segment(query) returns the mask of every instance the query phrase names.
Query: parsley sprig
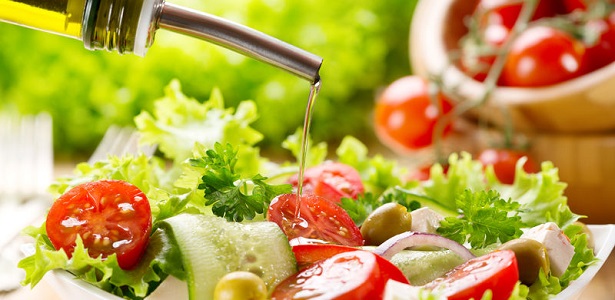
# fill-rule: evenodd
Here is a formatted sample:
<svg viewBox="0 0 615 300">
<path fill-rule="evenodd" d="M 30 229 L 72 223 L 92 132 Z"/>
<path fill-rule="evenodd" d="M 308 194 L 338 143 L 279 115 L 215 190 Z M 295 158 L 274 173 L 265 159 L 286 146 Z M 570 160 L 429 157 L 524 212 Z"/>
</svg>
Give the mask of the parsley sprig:
<svg viewBox="0 0 615 300">
<path fill-rule="evenodd" d="M 521 212 L 519 203 L 511 200 L 505 200 L 501 198 L 499 193 L 494 190 L 474 192 L 467 189 L 455 199 L 458 210 L 461 215 L 460 217 L 447 217 L 441 222 L 441 226 L 437 231 L 441 235 L 461 243 L 469 242 L 473 248 L 483 248 L 498 241 L 502 243 L 519 237 L 522 233 L 521 228 L 525 226 L 519 214 Z"/>
<path fill-rule="evenodd" d="M 190 159 L 191 166 L 206 168 L 198 188 L 204 191 L 205 205 L 212 206 L 212 211 L 215 215 L 226 218 L 227 220 L 240 222 L 246 219 L 251 220 L 258 214 L 264 214 L 272 199 L 278 195 L 291 192 L 291 185 L 287 184 L 277 185 L 271 185 L 265 182 L 268 178 L 258 174 L 248 179 L 242 179 L 240 174 L 235 171 L 235 165 L 237 161 L 237 151 L 229 144 L 223 145 L 217 142 L 212 149 L 206 150 L 205 157 Z"/>
</svg>

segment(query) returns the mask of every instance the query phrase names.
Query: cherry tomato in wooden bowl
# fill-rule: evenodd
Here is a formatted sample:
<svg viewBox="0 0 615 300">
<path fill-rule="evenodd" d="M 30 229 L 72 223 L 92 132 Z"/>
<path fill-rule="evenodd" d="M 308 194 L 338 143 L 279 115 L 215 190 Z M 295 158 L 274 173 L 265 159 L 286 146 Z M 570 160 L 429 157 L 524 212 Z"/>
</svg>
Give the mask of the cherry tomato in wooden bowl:
<svg viewBox="0 0 615 300">
<path fill-rule="evenodd" d="M 586 72 L 594 71 L 604 67 L 615 61 L 615 10 L 606 17 L 602 18 L 594 19 L 587 22 L 585 31 L 596 33 L 596 39 L 590 42 L 586 43 L 586 52 L 584 66 Z"/>
<path fill-rule="evenodd" d="M 538 87 L 551 85 L 569 80 L 583 74 L 583 63 L 585 59 L 585 48 L 583 43 L 564 31 L 549 26 L 534 26 L 523 31 L 513 42 L 506 60 L 500 79 L 501 85 L 520 87 Z"/>
<path fill-rule="evenodd" d="M 140 189 L 129 183 L 118 180 L 100 180 L 79 185 L 71 189 L 58 198 L 51 206 L 46 221 L 46 231 L 51 242 L 56 249 L 63 249 L 70 258 L 76 245 L 77 236 L 80 236 L 90 256 L 95 258 L 100 256 L 104 258 L 116 253 L 119 266 L 123 269 L 130 269 L 138 263 L 146 248 L 152 225 L 152 217 L 150 205 L 146 196 Z"/>
<path fill-rule="evenodd" d="M 427 147 L 433 144 L 436 127 L 439 120 L 444 120 L 444 116 L 452 110 L 453 102 L 440 93 L 431 95 L 428 81 L 418 76 L 406 76 L 398 79 L 385 88 L 376 101 L 374 123 L 376 134 L 383 143 L 392 149 L 402 153 Z M 452 128 L 451 124 L 445 124 L 440 137 L 435 138 L 442 138 L 449 134 Z"/>
<path fill-rule="evenodd" d="M 479 18 L 479 29 L 488 43 L 501 46 L 509 35 L 515 24 L 518 20 L 523 7 L 524 2 L 515 0 L 481 0 L 478 3 L 474 12 Z M 530 20 L 536 20 L 547 17 L 552 17 L 557 14 L 559 5 L 556 0 L 540 0 Z"/>
</svg>

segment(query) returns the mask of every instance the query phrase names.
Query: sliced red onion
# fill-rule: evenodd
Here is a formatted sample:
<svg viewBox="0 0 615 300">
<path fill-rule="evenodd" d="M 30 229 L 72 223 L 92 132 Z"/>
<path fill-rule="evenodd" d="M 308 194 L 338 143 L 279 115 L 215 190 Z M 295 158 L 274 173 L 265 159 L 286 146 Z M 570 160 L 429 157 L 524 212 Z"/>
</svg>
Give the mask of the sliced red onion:
<svg viewBox="0 0 615 300">
<path fill-rule="evenodd" d="M 397 253 L 407 248 L 417 246 L 435 246 L 448 249 L 459 255 L 459 256 L 465 260 L 475 258 L 475 255 L 462 245 L 457 242 L 439 235 L 419 232 L 408 231 L 397 235 L 389 239 L 376 248 L 373 252 L 389 260 Z"/>
</svg>

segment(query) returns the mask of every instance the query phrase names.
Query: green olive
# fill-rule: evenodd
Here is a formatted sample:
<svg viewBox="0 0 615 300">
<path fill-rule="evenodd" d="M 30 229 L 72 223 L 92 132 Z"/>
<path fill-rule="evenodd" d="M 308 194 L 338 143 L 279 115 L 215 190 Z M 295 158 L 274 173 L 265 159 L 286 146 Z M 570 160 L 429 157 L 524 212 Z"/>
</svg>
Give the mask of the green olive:
<svg viewBox="0 0 615 300">
<path fill-rule="evenodd" d="M 379 245 L 388 239 L 398 234 L 411 230 L 412 221 L 412 217 L 405 207 L 397 203 L 386 203 L 375 210 L 367 217 L 361 227 L 361 232 L 366 245 Z"/>
<path fill-rule="evenodd" d="M 593 234 L 586 224 L 579 221 L 577 221 L 573 224 L 581 226 L 582 230 L 582 233 L 585 233 L 587 236 L 587 244 L 590 249 L 595 249 L 595 244 Z"/>
<path fill-rule="evenodd" d="M 530 285 L 534 283 L 537 279 L 540 271 L 542 268 L 547 273 L 550 269 L 550 263 L 545 246 L 541 243 L 532 239 L 521 238 L 509 241 L 500 246 L 499 249 L 503 250 L 505 249 L 512 250 L 515 254 L 517 261 L 519 273 L 519 279 L 523 284 Z"/>
<path fill-rule="evenodd" d="M 268 293 L 267 288 L 263 280 L 258 276 L 253 273 L 245 271 L 235 271 L 227 274 L 220 279 L 217 284 L 214 291 L 214 300 L 263 300 L 267 299 Z"/>
</svg>

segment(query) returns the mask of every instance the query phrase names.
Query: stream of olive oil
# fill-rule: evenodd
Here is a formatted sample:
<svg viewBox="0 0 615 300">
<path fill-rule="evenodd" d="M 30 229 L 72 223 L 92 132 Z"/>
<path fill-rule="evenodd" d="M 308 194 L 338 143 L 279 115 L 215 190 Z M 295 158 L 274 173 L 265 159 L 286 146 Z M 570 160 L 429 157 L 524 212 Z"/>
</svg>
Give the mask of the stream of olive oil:
<svg viewBox="0 0 615 300">
<path fill-rule="evenodd" d="M 295 214 L 296 218 L 301 220 L 300 215 L 300 210 L 301 198 L 303 190 L 303 186 L 304 176 L 308 152 L 309 152 L 309 144 L 308 146 L 310 128 L 312 120 L 313 107 L 321 87 L 321 81 L 319 77 L 311 86 L 307 104 L 305 114 L 302 132 L 301 141 L 301 145 L 299 159 L 298 188 L 297 186 L 297 204 Z"/>
</svg>

